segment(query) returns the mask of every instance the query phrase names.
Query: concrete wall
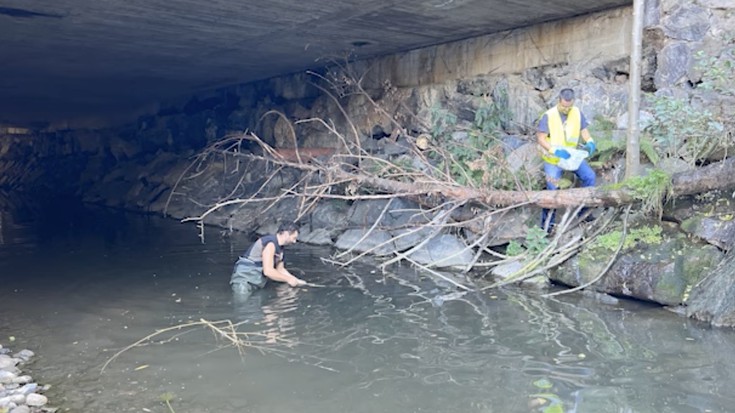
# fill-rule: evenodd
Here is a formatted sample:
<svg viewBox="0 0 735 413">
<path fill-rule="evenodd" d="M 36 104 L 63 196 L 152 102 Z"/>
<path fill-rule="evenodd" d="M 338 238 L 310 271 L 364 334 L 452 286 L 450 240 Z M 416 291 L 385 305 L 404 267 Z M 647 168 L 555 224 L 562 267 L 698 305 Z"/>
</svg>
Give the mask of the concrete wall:
<svg viewBox="0 0 735 413">
<path fill-rule="evenodd" d="M 395 86 L 404 88 L 444 83 L 450 81 L 484 75 L 521 73 L 528 68 L 566 64 L 586 64 L 595 60 L 614 60 L 629 56 L 632 21 L 632 7 L 623 7 L 603 12 L 503 32 L 424 48 L 358 62 L 353 66 L 357 73 L 366 73 L 365 86 L 369 88 L 380 88 L 387 82 Z M 276 77 L 266 81 L 274 95 L 288 99 L 297 99 L 313 96 L 316 91 L 305 85 L 305 81 L 315 79 L 300 73 L 295 75 Z M 219 95 L 227 90 L 246 96 L 254 84 L 247 84 L 202 92 L 199 96 L 205 98 Z M 182 101 L 169 101 L 164 105 L 171 106 L 181 105 Z M 345 61 L 334 61 L 344 65 Z"/>
<path fill-rule="evenodd" d="M 481 75 L 520 73 L 529 68 L 561 64 L 572 64 L 602 59 L 611 60 L 629 55 L 632 18 L 632 7 L 623 7 L 614 10 L 552 22 L 410 51 L 364 62 L 361 67 L 370 69 L 371 86 L 379 85 L 388 80 L 398 87 L 409 87 L 439 83 Z"/>
<path fill-rule="evenodd" d="M 365 86 L 369 88 L 381 87 L 387 82 L 398 87 L 423 86 L 482 75 L 520 73 L 529 68 L 566 64 L 579 64 L 601 59 L 610 60 L 627 57 L 629 53 L 632 12 L 631 6 L 564 20 L 546 23 L 419 49 L 359 62 L 353 66 L 356 71 L 366 73 Z M 318 93 L 306 83 L 316 79 L 303 73 L 276 77 L 264 81 L 201 91 L 196 96 L 200 101 L 227 93 L 233 93 L 246 99 L 266 93 L 275 97 L 287 99 L 298 99 L 312 97 Z M 150 103 L 133 112 L 117 114 L 106 118 L 92 117 L 53 124 L 49 129 L 101 128 L 117 126 L 134 121 L 141 116 L 154 115 L 163 108 L 182 107 L 193 98 L 190 94 L 177 99 Z"/>
</svg>

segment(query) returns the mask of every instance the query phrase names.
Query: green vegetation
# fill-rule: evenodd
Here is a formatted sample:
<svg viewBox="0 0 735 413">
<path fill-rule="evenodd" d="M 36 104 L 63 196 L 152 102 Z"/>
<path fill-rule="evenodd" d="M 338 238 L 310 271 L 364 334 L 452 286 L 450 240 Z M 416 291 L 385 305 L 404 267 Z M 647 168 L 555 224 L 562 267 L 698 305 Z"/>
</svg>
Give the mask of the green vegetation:
<svg viewBox="0 0 735 413">
<path fill-rule="evenodd" d="M 673 185 L 670 175 L 663 171 L 658 169 L 654 169 L 648 175 L 631 178 L 623 182 L 623 185 L 632 192 L 633 197 L 641 202 L 641 211 L 645 214 L 655 213 L 660 218 L 663 211 L 664 202 L 671 194 Z"/>
<path fill-rule="evenodd" d="M 528 251 L 532 255 L 537 255 L 543 251 L 549 244 L 549 240 L 545 231 L 537 226 L 533 226 L 528 229 L 524 242 L 520 243 L 514 240 L 509 243 L 506 249 L 506 254 L 510 256 L 518 256 Z"/>
<path fill-rule="evenodd" d="M 647 215 L 654 213 L 660 219 L 666 199 L 672 195 L 672 190 L 673 186 L 671 176 L 662 170 L 658 169 L 652 169 L 647 175 L 634 177 L 628 179 L 620 183 L 608 186 L 611 189 L 627 189 L 635 199 L 641 202 L 641 206 L 640 211 Z"/>
<path fill-rule="evenodd" d="M 735 38 L 731 33 L 728 33 L 720 39 L 726 47 L 724 48 L 719 56 L 708 55 L 703 51 L 699 51 L 694 55 L 696 62 L 695 69 L 702 74 L 701 83 L 699 86 L 706 90 L 710 90 L 723 95 L 731 96 L 735 96 L 735 85 L 733 79 L 735 79 Z"/>
<path fill-rule="evenodd" d="M 627 142 L 623 139 L 614 139 L 612 131 L 616 128 L 615 124 L 610 120 L 602 116 L 597 115 L 590 127 L 590 132 L 594 139 L 597 145 L 597 152 L 591 157 L 597 161 L 590 161 L 591 166 L 598 167 L 620 155 L 625 154 Z M 640 150 L 654 165 L 658 163 L 659 157 L 657 153 L 652 140 L 647 135 L 642 135 L 639 140 Z"/>
<path fill-rule="evenodd" d="M 650 245 L 653 244 L 659 244 L 663 241 L 662 230 L 661 226 L 656 225 L 630 229 L 624 241 L 623 246 L 621 251 L 630 250 L 639 243 Z M 599 236 L 594 240 L 590 246 L 589 250 L 602 250 L 610 252 L 616 251 L 620 243 L 622 235 L 622 230 L 615 230 Z"/>
<path fill-rule="evenodd" d="M 536 174 L 516 174 L 509 170 L 505 158 L 503 143 L 500 137 L 504 121 L 509 117 L 507 105 L 494 101 L 489 96 L 478 97 L 473 122 L 468 126 L 460 125 L 456 115 L 443 107 L 435 106 L 431 108 L 431 133 L 437 145 L 428 155 L 430 159 L 434 160 L 440 170 L 444 170 L 454 181 L 461 185 L 475 187 L 491 187 L 495 189 L 539 189 L 542 185 Z"/>
<path fill-rule="evenodd" d="M 707 109 L 693 107 L 687 100 L 664 95 L 660 96 L 649 94 L 647 97 L 654 120 L 644 131 L 654 144 L 665 157 L 679 158 L 693 165 L 709 156 L 715 149 L 728 144 L 728 135 L 723 124 L 715 120 L 714 116 Z"/>
<path fill-rule="evenodd" d="M 733 120 L 729 119 L 720 119 L 706 108 L 706 102 L 695 106 L 687 99 L 664 95 L 646 95 L 654 120 L 645 132 L 664 156 L 682 159 L 692 165 L 705 159 L 717 149 L 725 149 L 732 145 Z M 726 47 L 718 56 L 707 55 L 703 50 L 695 54 L 695 69 L 701 73 L 701 80 L 696 87 L 723 96 L 735 96 L 735 62 L 735 41 L 731 34 L 721 40 Z"/>
</svg>

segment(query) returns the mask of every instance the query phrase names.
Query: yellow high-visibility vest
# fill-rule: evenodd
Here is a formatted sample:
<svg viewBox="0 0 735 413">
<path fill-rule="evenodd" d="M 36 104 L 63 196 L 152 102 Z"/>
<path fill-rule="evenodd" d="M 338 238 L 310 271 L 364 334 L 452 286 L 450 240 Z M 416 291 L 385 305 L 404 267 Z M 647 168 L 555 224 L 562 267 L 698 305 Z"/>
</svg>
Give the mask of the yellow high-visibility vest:
<svg viewBox="0 0 735 413">
<path fill-rule="evenodd" d="M 566 122 L 562 122 L 561 116 L 556 105 L 545 113 L 547 117 L 549 132 L 547 139 L 552 149 L 556 147 L 566 147 L 575 148 L 579 140 L 581 129 L 581 111 L 576 107 L 572 107 L 567 117 Z M 547 151 L 543 151 L 542 157 L 546 163 L 557 164 L 560 159 Z"/>
</svg>

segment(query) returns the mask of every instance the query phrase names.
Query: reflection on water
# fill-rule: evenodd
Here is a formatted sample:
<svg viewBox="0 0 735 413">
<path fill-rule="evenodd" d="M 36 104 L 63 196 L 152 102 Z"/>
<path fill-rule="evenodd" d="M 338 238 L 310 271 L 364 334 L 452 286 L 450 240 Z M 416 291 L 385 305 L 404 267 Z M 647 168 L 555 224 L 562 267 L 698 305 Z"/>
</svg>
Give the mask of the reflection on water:
<svg viewBox="0 0 735 413">
<path fill-rule="evenodd" d="M 236 302 L 227 286 L 233 262 L 251 241 L 241 234 L 223 240 L 213 228 L 206 244 L 199 244 L 195 228 L 171 221 L 100 211 L 77 212 L 52 225 L 53 219 L 11 220 L 6 210 L 2 219 L 0 251 L 0 343 L 6 345 L 9 334 L 39 355 L 33 378 L 54 385 L 49 396 L 62 407 L 84 412 L 166 411 L 159 398 L 166 391 L 175 394 L 172 404 L 176 412 L 477 412 L 728 412 L 735 401 L 729 385 L 735 375 L 735 336 L 728 330 L 712 330 L 652 306 L 629 302 L 605 304 L 582 295 L 543 300 L 530 291 L 513 289 L 463 294 L 404 268 L 382 276 L 365 263 L 343 269 L 324 264 L 318 259 L 330 251 L 303 246 L 291 248 L 289 265 L 304 270 L 307 279 L 325 287 L 293 289 L 283 285 L 272 285 Z M 100 375 L 100 367 L 119 350 L 159 329 L 201 319 L 240 322 L 239 331 L 249 334 L 251 347 L 241 354 L 206 329 L 178 332 L 123 353 Z"/>
</svg>

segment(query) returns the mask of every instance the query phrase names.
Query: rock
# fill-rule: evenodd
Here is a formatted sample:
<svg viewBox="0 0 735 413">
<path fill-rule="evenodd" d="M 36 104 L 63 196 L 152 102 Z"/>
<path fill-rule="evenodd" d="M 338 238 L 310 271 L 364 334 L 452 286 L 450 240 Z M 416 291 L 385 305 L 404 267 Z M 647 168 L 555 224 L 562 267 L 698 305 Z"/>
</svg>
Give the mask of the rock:
<svg viewBox="0 0 735 413">
<path fill-rule="evenodd" d="M 650 126 L 654 119 L 653 115 L 649 111 L 640 110 L 638 117 L 638 124 L 639 130 L 643 130 L 649 126 Z M 624 112 L 624 113 L 617 117 L 616 124 L 616 128 L 620 130 L 627 130 L 629 123 L 629 117 L 628 112 Z"/>
<path fill-rule="evenodd" d="M 333 243 L 330 230 L 326 228 L 317 228 L 311 231 L 309 226 L 305 224 L 299 232 L 299 241 L 305 243 L 315 245 L 332 245 Z"/>
<path fill-rule="evenodd" d="M 521 270 L 523 267 L 523 262 L 515 260 L 505 264 L 498 265 L 493 268 L 491 272 L 494 276 L 505 279 Z"/>
<path fill-rule="evenodd" d="M 17 405 L 26 404 L 27 400 L 26 395 L 20 394 L 12 394 L 2 398 L 0 398 L 0 407 L 4 406 Z"/>
<path fill-rule="evenodd" d="M 658 68 L 655 74 L 654 81 L 657 88 L 660 89 L 675 85 L 684 79 L 688 71 L 691 57 L 691 51 L 688 45 L 683 42 L 675 42 L 664 47 L 658 54 Z"/>
<path fill-rule="evenodd" d="M 12 380 L 14 384 L 23 384 L 30 383 L 32 380 L 31 376 L 25 375 L 17 377 L 16 378 Z"/>
<path fill-rule="evenodd" d="M 534 175 L 542 176 L 542 169 L 543 162 L 540 155 L 539 146 L 535 143 L 526 143 L 511 152 L 506 159 L 509 170 L 515 173 L 524 173 Z"/>
<path fill-rule="evenodd" d="M 309 238 L 319 239 L 323 240 L 325 236 L 331 239 L 334 238 L 341 232 L 347 228 L 347 215 L 350 210 L 350 206 L 346 202 L 338 200 L 322 200 L 315 208 L 306 220 L 304 220 L 304 230 L 307 226 L 311 234 Z M 309 242 L 304 239 L 304 242 Z"/>
<path fill-rule="evenodd" d="M 542 101 L 538 98 L 538 93 L 532 89 L 521 79 L 513 77 L 502 79 L 496 86 L 492 93 L 493 97 L 496 101 L 504 101 L 508 103 L 509 118 L 503 122 L 505 129 L 508 133 L 517 134 L 522 134 L 533 133 L 540 115 L 545 111 Z"/>
<path fill-rule="evenodd" d="M 735 0 L 700 0 L 699 3 L 704 7 L 711 9 L 735 9 Z"/>
<path fill-rule="evenodd" d="M 33 393 L 26 396 L 26 403 L 28 406 L 35 407 L 40 407 L 45 405 L 49 402 L 46 396 L 41 395 L 34 393 Z"/>
<path fill-rule="evenodd" d="M 661 15 L 660 4 L 660 0 L 646 0 L 644 5 L 645 9 L 644 14 L 644 27 L 647 28 L 658 25 L 660 22 Z"/>
<path fill-rule="evenodd" d="M 12 409 L 9 413 L 30 413 L 31 411 L 30 407 L 23 405 L 24 406 L 19 406 Z"/>
<path fill-rule="evenodd" d="M 673 39 L 691 41 L 699 41 L 703 39 L 710 27 L 710 21 L 709 12 L 703 8 L 692 4 L 682 3 L 673 8 L 663 20 L 663 26 L 665 34 Z"/>
<path fill-rule="evenodd" d="M 669 175 L 673 175 L 679 173 L 692 171 L 694 168 L 694 166 L 687 162 L 679 158 L 664 158 L 656 165 L 658 169 L 660 169 L 665 172 Z"/>
<path fill-rule="evenodd" d="M 377 256 L 392 254 L 396 249 L 391 240 L 392 236 L 388 232 L 381 230 L 373 230 L 368 234 L 368 229 L 361 229 L 350 229 L 340 235 L 335 244 L 337 248 L 345 250 L 351 249 L 353 251 L 359 253 L 369 251 Z"/>
<path fill-rule="evenodd" d="M 417 205 L 415 209 L 397 210 L 390 212 L 394 223 L 393 227 L 398 229 L 391 229 L 390 233 L 394 238 L 394 243 L 397 251 L 404 251 L 417 245 L 429 237 L 434 233 L 434 229 L 429 227 L 422 227 L 422 225 L 429 223 L 433 216 L 423 211 Z"/>
<path fill-rule="evenodd" d="M 17 375 L 9 371 L 4 370 L 0 370 L 0 384 L 8 384 L 13 383 L 13 382 L 17 376 Z"/>
<path fill-rule="evenodd" d="M 667 226 L 663 232 L 663 240 L 660 244 L 639 242 L 635 247 L 621 253 L 603 278 L 589 288 L 595 291 L 626 296 L 667 305 L 678 305 L 687 301 L 689 290 L 712 271 L 722 259 L 723 254 L 715 247 L 698 241 L 689 239 L 675 228 Z M 612 251 L 593 247 L 580 253 L 560 267 L 551 271 L 552 280 L 575 286 L 589 282 L 599 275 L 610 259 Z"/>
<path fill-rule="evenodd" d="M 399 139 L 396 143 L 390 142 L 386 142 L 383 148 L 383 152 L 384 154 L 392 156 L 409 153 L 411 150 L 412 145 L 404 139 Z"/>
<path fill-rule="evenodd" d="M 461 79 L 457 81 L 456 92 L 464 95 L 483 96 L 493 89 L 494 85 L 494 81 L 487 77 L 482 76 L 469 79 Z"/>
<path fill-rule="evenodd" d="M 724 250 L 729 250 L 735 241 L 735 221 L 731 213 L 726 215 L 717 215 L 709 216 L 697 215 L 687 219 L 681 223 L 681 227 L 685 232 L 690 233 Z"/>
<path fill-rule="evenodd" d="M 19 361 L 18 359 L 11 357 L 7 355 L 0 355 L 0 369 L 6 370 L 17 365 Z"/>
<path fill-rule="evenodd" d="M 366 227 L 371 225 L 376 222 L 383 212 L 384 211 L 389 200 L 370 200 L 366 201 L 357 201 L 353 203 L 348 213 L 348 222 L 351 226 Z"/>
<path fill-rule="evenodd" d="M 413 210 L 418 211 L 417 204 L 398 198 L 393 198 L 388 200 L 377 200 L 357 201 L 353 203 L 347 215 L 350 226 L 355 227 L 369 227 L 373 225 L 382 214 L 382 218 L 378 225 L 382 228 L 390 228 L 405 223 L 406 212 Z"/>
<path fill-rule="evenodd" d="M 680 227 L 685 233 L 693 235 L 724 250 L 729 250 L 735 241 L 735 199 L 730 191 L 714 191 L 705 194 L 679 199 L 672 205 L 667 205 L 664 216 L 668 219 L 680 222 Z"/>
<path fill-rule="evenodd" d="M 489 234 L 487 246 L 498 246 L 506 244 L 513 240 L 523 240 L 526 236 L 530 225 L 535 225 L 537 218 L 540 222 L 540 216 L 537 210 L 535 211 L 531 208 L 523 208 L 519 209 L 513 209 L 506 212 L 497 214 L 493 216 L 487 225 L 486 229 Z"/>
<path fill-rule="evenodd" d="M 591 74 L 598 79 L 604 81 L 614 81 L 619 74 L 628 74 L 630 66 L 628 57 L 626 57 L 604 62 L 599 66 L 591 70 Z"/>
<path fill-rule="evenodd" d="M 618 299 L 608 294 L 600 293 L 586 289 L 582 291 L 582 295 L 595 301 L 608 305 L 616 305 L 620 302 Z"/>
<path fill-rule="evenodd" d="M 504 152 L 506 156 L 510 155 L 513 151 L 529 143 L 536 143 L 535 139 L 530 140 L 526 137 L 518 135 L 505 135 L 500 138 L 502 143 Z"/>
<path fill-rule="evenodd" d="M 545 72 L 543 68 L 538 67 L 535 67 L 524 70 L 522 75 L 524 80 L 537 90 L 540 91 L 545 91 L 551 89 L 555 86 L 554 77 L 548 76 Z"/>
<path fill-rule="evenodd" d="M 722 261 L 718 267 L 712 271 L 706 279 L 692 289 L 687 304 L 687 316 L 710 323 L 715 326 L 722 327 L 735 327 L 735 254 L 729 254 L 726 259 Z"/>
<path fill-rule="evenodd" d="M 474 253 L 461 241 L 457 238 L 451 235 L 445 234 L 440 234 L 430 240 L 424 245 L 410 255 L 410 258 L 421 264 L 432 264 L 440 268 L 453 267 L 462 267 L 468 265 L 474 257 Z"/>
<path fill-rule="evenodd" d="M 38 385 L 35 383 L 28 383 L 23 386 L 15 391 L 16 393 L 26 395 L 26 396 L 35 392 L 38 390 Z M 27 377 L 29 376 L 24 376 Z"/>
</svg>

